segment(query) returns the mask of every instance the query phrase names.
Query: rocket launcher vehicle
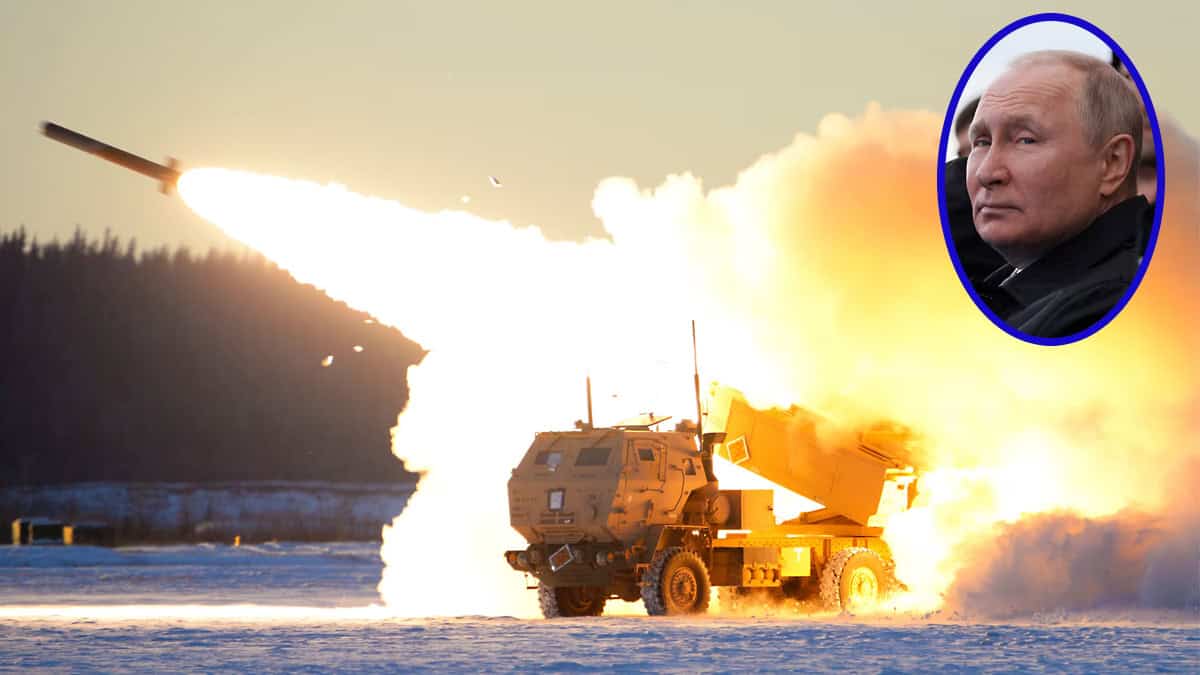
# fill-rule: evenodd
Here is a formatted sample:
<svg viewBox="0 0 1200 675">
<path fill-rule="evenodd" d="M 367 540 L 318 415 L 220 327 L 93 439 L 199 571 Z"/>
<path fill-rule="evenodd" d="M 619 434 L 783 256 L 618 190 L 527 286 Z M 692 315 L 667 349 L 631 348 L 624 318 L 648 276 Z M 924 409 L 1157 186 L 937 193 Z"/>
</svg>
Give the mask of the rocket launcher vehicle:
<svg viewBox="0 0 1200 675">
<path fill-rule="evenodd" d="M 589 405 L 588 423 L 578 422 L 575 431 L 540 431 L 508 481 L 510 525 L 528 542 L 526 548 L 504 551 L 505 560 L 514 570 L 536 578 L 539 604 L 545 618 L 601 615 L 608 599 L 641 600 L 650 615 L 705 613 L 714 586 L 723 607 L 736 609 L 763 600 L 835 611 L 872 607 L 899 590 L 890 549 L 881 536 L 888 516 L 911 508 L 918 472 L 913 468 L 914 434 L 897 425 L 878 425 L 859 430 L 849 429 L 803 408 L 757 410 L 732 389 L 714 395 L 704 427 L 684 420 L 672 431 L 656 430 L 667 418 L 652 416 L 607 427 L 594 426 Z M 711 459 L 714 454 L 824 506 L 781 523 L 774 511 L 774 489 L 722 489 Z"/>
</svg>

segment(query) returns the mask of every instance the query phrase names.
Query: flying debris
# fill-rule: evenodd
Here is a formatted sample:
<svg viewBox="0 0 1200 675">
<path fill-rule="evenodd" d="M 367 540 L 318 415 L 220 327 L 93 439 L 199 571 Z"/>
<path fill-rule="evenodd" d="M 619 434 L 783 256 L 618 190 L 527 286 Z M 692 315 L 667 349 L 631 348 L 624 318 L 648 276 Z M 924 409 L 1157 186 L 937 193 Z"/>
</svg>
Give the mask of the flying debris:
<svg viewBox="0 0 1200 675">
<path fill-rule="evenodd" d="M 463 195 L 460 199 L 463 204 L 467 204 L 471 201 L 471 197 L 468 195 Z"/>
<path fill-rule="evenodd" d="M 178 164 L 174 158 L 168 158 L 166 165 L 155 163 L 144 158 L 106 144 L 51 122 L 42 122 L 42 132 L 47 137 L 121 166 L 156 180 L 160 183 L 160 192 L 167 194 L 173 193 L 181 173 L 177 168 Z"/>
<path fill-rule="evenodd" d="M 495 176 L 489 176 L 489 180 L 492 186 L 498 188 L 503 187 L 502 182 Z"/>
<path fill-rule="evenodd" d="M 327 367 L 331 366 L 334 360 L 334 355 L 327 355 L 321 362 L 322 367 Z"/>
<path fill-rule="evenodd" d="M 364 351 L 364 350 L 363 346 L 359 345 L 354 345 L 353 347 L 353 351 L 357 353 L 360 353 Z"/>
</svg>

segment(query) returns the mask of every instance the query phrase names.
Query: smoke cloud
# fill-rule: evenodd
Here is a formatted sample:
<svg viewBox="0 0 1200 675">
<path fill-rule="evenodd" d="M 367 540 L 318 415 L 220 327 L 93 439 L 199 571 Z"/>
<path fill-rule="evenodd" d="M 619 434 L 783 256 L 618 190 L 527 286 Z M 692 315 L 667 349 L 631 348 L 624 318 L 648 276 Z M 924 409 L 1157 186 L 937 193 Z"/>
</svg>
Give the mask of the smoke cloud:
<svg viewBox="0 0 1200 675">
<path fill-rule="evenodd" d="M 1062 512 L 1037 514 L 1012 523 L 999 524 L 992 532 L 979 535 L 964 543 L 959 574 L 947 593 L 945 609 L 963 614 L 1003 618 L 1066 611 L 1149 609 L 1200 609 L 1200 498 L 1194 487 L 1200 484 L 1200 454 L 1177 464 L 1165 508 L 1156 515 L 1127 509 L 1107 517 L 1089 518 Z"/>
<path fill-rule="evenodd" d="M 548 241 L 539 231 L 454 212 L 427 214 L 330 186 L 239 174 L 188 172 L 179 187 L 190 206 L 308 282 L 408 333 L 431 352 L 410 374 L 411 400 L 394 433 L 394 452 L 424 474 L 419 490 L 385 536 L 382 593 L 392 611 L 408 614 L 536 614 L 533 597 L 500 556 L 521 543 L 507 523 L 505 481 L 537 430 L 566 428 L 583 413 L 582 375 L 594 375 L 598 423 L 649 410 L 691 416 L 689 318 L 699 320 L 702 374 L 743 390 L 754 404 L 805 404 L 851 425 L 890 418 L 922 433 L 927 466 L 916 508 L 887 526 L 901 577 L 912 589 L 911 607 L 936 606 L 967 561 L 953 601 L 975 603 L 988 587 L 1019 576 L 998 549 L 970 545 L 974 536 L 1015 520 L 999 537 L 1017 537 L 1050 560 L 1065 542 L 1114 539 L 1160 518 L 1116 514 L 1131 509 L 1164 514 L 1163 484 L 1180 458 L 1188 456 L 1196 400 L 1197 232 L 1192 178 L 1168 170 L 1168 215 L 1150 271 L 1128 308 L 1102 332 L 1080 343 L 1051 349 L 1025 344 L 996 329 L 976 308 L 954 273 L 942 237 L 936 198 L 938 118 L 927 112 L 885 111 L 873 104 L 858 116 L 829 115 L 818 128 L 742 171 L 733 185 L 708 190 L 690 174 L 671 176 L 650 190 L 621 177 L 605 180 L 592 202 L 609 238 L 581 243 Z M 1181 545 L 1164 523 L 1126 558 L 1142 560 L 1142 581 L 1120 587 L 1148 597 L 1176 577 L 1166 547 Z"/>
</svg>

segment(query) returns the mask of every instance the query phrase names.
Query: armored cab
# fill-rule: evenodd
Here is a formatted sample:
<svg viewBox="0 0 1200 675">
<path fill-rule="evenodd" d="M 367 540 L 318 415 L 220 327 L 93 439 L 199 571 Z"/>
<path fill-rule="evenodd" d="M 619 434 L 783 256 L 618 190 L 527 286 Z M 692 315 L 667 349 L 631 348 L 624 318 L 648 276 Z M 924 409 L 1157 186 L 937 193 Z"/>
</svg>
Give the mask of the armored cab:
<svg viewBox="0 0 1200 675">
<path fill-rule="evenodd" d="M 678 431 L 654 432 L 649 424 L 538 434 L 509 481 L 510 524 L 531 544 L 526 550 L 506 553 L 512 567 L 533 574 L 545 589 L 584 589 L 558 591 L 558 595 L 585 595 L 591 600 L 543 599 L 543 609 L 550 600 L 559 607 L 551 614 L 599 614 L 606 598 L 613 596 L 633 601 L 641 596 L 635 570 L 660 529 L 692 522 L 703 527 L 703 504 L 697 507 L 690 498 L 710 483 L 693 434 Z"/>
<path fill-rule="evenodd" d="M 606 545 L 632 541 L 653 525 L 678 524 L 689 494 L 707 484 L 699 453 L 690 434 L 613 428 L 588 431 L 539 433 L 509 481 L 511 525 L 531 543 L 550 545 L 575 544 L 585 541 Z"/>
</svg>

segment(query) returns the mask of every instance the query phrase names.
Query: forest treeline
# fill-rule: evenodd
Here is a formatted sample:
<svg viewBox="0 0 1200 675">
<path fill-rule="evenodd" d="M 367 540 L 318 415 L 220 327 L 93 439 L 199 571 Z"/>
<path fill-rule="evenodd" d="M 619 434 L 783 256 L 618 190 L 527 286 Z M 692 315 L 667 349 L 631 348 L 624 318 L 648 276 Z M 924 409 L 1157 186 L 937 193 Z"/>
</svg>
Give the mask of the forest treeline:
<svg viewBox="0 0 1200 675">
<path fill-rule="evenodd" d="M 413 479 L 390 451 L 390 430 L 407 398 L 406 369 L 422 357 L 422 350 L 398 331 L 376 323 L 256 255 L 213 251 L 197 256 L 185 249 L 138 252 L 133 242 L 123 243 L 109 235 L 91 241 L 80 230 L 66 243 L 38 244 L 22 230 L 0 236 L 0 485 L 51 484 L 90 481 L 155 482 L 163 481 L 310 480 L 349 482 L 387 482 Z"/>
</svg>

